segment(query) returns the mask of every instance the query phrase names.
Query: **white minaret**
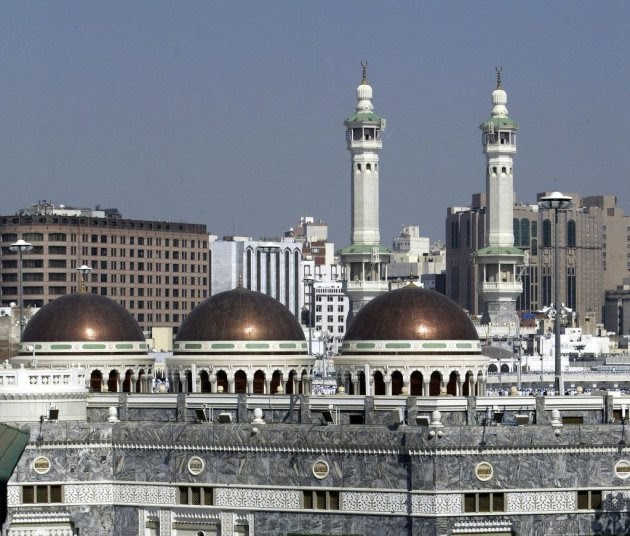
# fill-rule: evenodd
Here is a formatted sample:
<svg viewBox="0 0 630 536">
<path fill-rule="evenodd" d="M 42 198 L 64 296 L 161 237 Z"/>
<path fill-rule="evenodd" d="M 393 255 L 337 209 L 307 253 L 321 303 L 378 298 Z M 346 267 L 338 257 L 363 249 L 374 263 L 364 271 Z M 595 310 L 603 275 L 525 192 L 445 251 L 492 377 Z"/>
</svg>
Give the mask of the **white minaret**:
<svg viewBox="0 0 630 536">
<path fill-rule="evenodd" d="M 508 116 L 507 103 L 507 94 L 501 85 L 501 69 L 497 67 L 497 87 L 492 93 L 492 102 L 493 106 L 490 119 L 481 124 L 483 151 L 486 158 L 486 246 L 475 253 L 475 259 L 479 269 L 480 284 L 478 290 L 484 304 L 484 320 L 496 324 L 507 324 L 516 322 L 516 299 L 522 292 L 522 285 L 518 278 L 518 267 L 523 261 L 523 252 L 514 246 L 513 221 L 514 192 L 513 187 L 513 156 L 516 152 L 516 132 L 519 126 Z"/>
<path fill-rule="evenodd" d="M 390 251 L 380 245 L 379 212 L 379 152 L 382 147 L 381 133 L 385 128 L 385 119 L 376 114 L 372 102 L 372 88 L 367 82 L 366 63 L 362 63 L 362 81 L 357 90 L 357 103 L 355 113 L 345 121 L 347 147 L 351 155 L 352 245 L 342 250 L 341 256 L 344 267 L 345 290 L 351 301 L 350 319 L 366 303 L 377 295 L 388 290 L 386 266 L 390 259 Z"/>
</svg>

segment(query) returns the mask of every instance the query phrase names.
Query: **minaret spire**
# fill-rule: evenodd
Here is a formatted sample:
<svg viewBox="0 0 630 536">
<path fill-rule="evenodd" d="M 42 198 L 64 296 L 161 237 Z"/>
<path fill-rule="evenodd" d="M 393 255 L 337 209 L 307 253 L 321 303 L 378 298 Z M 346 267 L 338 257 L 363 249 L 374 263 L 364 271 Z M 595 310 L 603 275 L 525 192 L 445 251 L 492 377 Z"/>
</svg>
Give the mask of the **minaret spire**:
<svg viewBox="0 0 630 536">
<path fill-rule="evenodd" d="M 368 63 L 366 60 L 365 62 L 361 61 L 362 71 L 362 84 L 367 84 L 367 67 Z"/>
<path fill-rule="evenodd" d="M 501 84 L 501 79 L 502 67 L 498 66 L 496 68 L 495 66 L 497 82 L 496 89 L 502 89 Z"/>
</svg>

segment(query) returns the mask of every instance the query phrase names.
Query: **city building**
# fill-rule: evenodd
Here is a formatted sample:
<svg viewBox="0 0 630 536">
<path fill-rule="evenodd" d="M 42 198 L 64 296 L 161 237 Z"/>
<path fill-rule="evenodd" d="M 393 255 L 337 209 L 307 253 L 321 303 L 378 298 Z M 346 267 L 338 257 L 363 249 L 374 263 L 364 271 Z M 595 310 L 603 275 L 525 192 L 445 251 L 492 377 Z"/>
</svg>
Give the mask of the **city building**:
<svg viewBox="0 0 630 536">
<path fill-rule="evenodd" d="M 402 225 L 399 236 L 393 239 L 393 245 L 390 263 L 387 267 L 387 275 L 393 289 L 399 281 L 401 285 L 410 279 L 420 281 L 423 287 L 439 291 L 443 293 L 446 267 L 446 249 L 443 243 L 439 241 L 431 244 L 429 238 L 420 236 L 419 226 L 411 225 Z"/>
<path fill-rule="evenodd" d="M 205 225 L 164 221 L 126 219 L 115 209 L 93 209 L 73 208 L 42 201 L 11 216 L 0 216 L 1 262 L 1 301 L 3 306 L 19 302 L 18 281 L 19 276 L 18 255 L 9 248 L 20 239 L 32 245 L 32 250 L 23 253 L 23 307 L 42 307 L 59 297 L 77 292 L 80 285 L 78 269 L 84 265 L 92 269 L 86 282 L 89 292 L 110 297 L 128 310 L 136 319 L 145 332 L 154 327 L 170 327 L 175 330 L 191 310 L 208 296 L 209 286 L 208 236 Z"/>
<path fill-rule="evenodd" d="M 385 129 L 386 123 L 385 119 L 375 113 L 372 101 L 372 88 L 367 81 L 366 64 L 362 64 L 363 70 L 362 82 L 357 89 L 357 106 L 354 114 L 345 120 L 347 148 L 351 155 L 352 240 L 351 245 L 342 249 L 340 255 L 343 273 L 344 291 L 351 301 L 349 320 L 367 303 L 376 296 L 388 291 L 387 266 L 390 260 L 390 250 L 380 245 L 379 208 L 379 153 L 382 148 L 381 132 Z"/>
<path fill-rule="evenodd" d="M 210 252 L 211 296 L 242 286 L 247 289 L 262 292 L 273 297 L 288 308 L 298 318 L 304 303 L 304 297 L 302 243 L 290 237 L 272 240 L 256 240 L 250 237 L 229 236 L 219 240 L 211 236 L 209 247 Z"/>
</svg>

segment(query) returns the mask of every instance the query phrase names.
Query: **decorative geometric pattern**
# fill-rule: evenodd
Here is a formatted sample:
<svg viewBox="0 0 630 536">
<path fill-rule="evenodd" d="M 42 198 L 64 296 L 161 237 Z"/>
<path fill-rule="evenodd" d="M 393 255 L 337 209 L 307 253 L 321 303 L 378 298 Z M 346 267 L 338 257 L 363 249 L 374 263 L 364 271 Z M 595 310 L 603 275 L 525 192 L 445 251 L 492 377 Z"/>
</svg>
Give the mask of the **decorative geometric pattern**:
<svg viewBox="0 0 630 536">
<path fill-rule="evenodd" d="M 227 507 L 266 508 L 299 509 L 301 493 L 299 491 L 287 490 L 267 490 L 243 488 L 215 488 L 215 493 L 214 500 L 215 506 Z"/>
<path fill-rule="evenodd" d="M 21 486 L 12 486 L 7 487 L 7 506 L 13 506 L 21 504 Z"/>
<path fill-rule="evenodd" d="M 439 514 L 462 514 L 462 494 L 438 494 L 434 495 L 422 494 L 416 494 L 411 497 L 412 514 L 436 515 Z"/>
<path fill-rule="evenodd" d="M 375 512 L 389 513 L 406 514 L 408 509 L 407 504 L 407 495 L 403 493 L 371 492 L 353 492 L 349 491 L 341 493 L 342 505 L 342 511 L 363 512 L 368 512 L 377 513 Z"/>
<path fill-rule="evenodd" d="M 65 484 L 64 489 L 64 502 L 82 504 L 109 504 L 114 503 L 127 504 L 176 505 L 176 489 L 173 487 L 149 485 L 109 484 Z"/>
<path fill-rule="evenodd" d="M 383 341 L 345 341 L 342 349 L 357 353 L 361 352 L 365 353 L 382 352 L 391 349 L 406 350 L 410 352 L 423 352 L 430 351 L 436 353 L 466 353 L 470 352 L 477 353 L 481 351 L 481 343 L 477 341 L 460 341 L 456 340 L 444 341 L 428 341 L 411 340 L 407 341 L 396 341 L 395 346 L 390 343 Z"/>
<path fill-rule="evenodd" d="M 507 493 L 507 512 L 551 512 L 572 511 L 576 509 L 576 491 L 538 491 L 536 492 L 527 492 Z"/>
</svg>

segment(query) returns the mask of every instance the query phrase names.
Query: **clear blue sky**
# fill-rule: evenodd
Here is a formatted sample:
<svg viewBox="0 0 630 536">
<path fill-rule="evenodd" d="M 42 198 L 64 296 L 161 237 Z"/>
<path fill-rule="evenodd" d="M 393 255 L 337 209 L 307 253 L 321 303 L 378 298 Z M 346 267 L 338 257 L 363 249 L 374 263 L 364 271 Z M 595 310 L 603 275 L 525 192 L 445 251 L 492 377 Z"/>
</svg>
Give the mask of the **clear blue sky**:
<svg viewBox="0 0 630 536">
<path fill-rule="evenodd" d="M 447 206 L 469 205 L 471 194 L 486 188 L 478 125 L 489 116 L 496 64 L 502 66 L 509 111 L 520 127 L 514 175 L 518 201 L 533 202 L 536 192 L 553 189 L 588 194 L 615 194 L 627 214 L 630 208 L 630 1 L 427 2 L 339 1 L 197 1 L 0 2 L 0 214 L 10 214 L 41 199 L 78 206 L 118 207 L 126 217 L 206 223 L 211 233 L 278 236 L 304 214 L 328 221 L 331 237 L 339 247 L 350 243 L 350 176 L 342 121 L 353 113 L 361 60 L 367 60 L 376 111 L 388 120 L 381 156 L 381 242 L 388 246 L 402 224 L 419 224 L 422 235 L 442 239 Z"/>
</svg>

